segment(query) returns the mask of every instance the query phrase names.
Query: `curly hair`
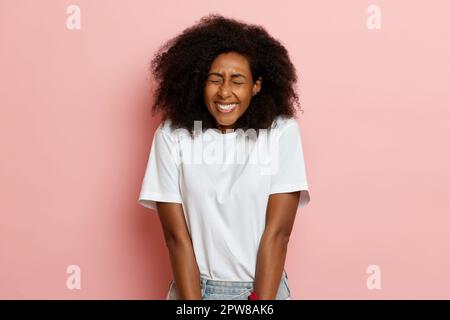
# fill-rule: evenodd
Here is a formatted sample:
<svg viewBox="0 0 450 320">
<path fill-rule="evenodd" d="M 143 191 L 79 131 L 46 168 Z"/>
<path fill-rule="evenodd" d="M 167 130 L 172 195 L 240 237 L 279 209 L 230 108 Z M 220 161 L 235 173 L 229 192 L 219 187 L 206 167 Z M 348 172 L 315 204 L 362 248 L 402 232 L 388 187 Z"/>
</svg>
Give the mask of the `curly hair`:
<svg viewBox="0 0 450 320">
<path fill-rule="evenodd" d="M 180 34 L 164 43 L 155 54 L 151 61 L 151 71 L 158 84 L 155 91 L 155 99 L 152 106 L 152 116 L 158 111 L 162 111 L 162 120 L 171 119 L 172 128 L 185 128 L 193 135 L 194 121 L 202 121 L 202 129 L 216 128 L 214 118 L 207 109 L 203 100 L 203 93 L 208 72 L 213 61 L 220 53 L 236 52 L 246 57 L 248 61 L 253 79 L 263 78 L 260 92 L 252 98 L 248 110 L 236 121 L 236 128 L 249 129 L 268 129 L 278 115 L 283 115 L 291 117 L 295 116 L 295 105 L 300 106 L 299 99 L 294 86 L 297 80 L 295 67 L 290 60 L 287 50 L 279 41 L 270 36 L 262 26 L 250 25 L 234 19 L 226 18 L 218 14 L 210 14 L 200 19 L 198 23 L 186 29 Z"/>
</svg>

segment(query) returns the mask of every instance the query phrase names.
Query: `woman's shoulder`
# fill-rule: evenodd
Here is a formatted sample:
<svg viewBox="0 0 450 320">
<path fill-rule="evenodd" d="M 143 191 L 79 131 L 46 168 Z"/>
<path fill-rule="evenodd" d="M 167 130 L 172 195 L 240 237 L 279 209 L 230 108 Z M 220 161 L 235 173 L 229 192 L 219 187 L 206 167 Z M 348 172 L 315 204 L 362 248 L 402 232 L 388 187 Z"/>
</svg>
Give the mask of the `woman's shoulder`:
<svg viewBox="0 0 450 320">
<path fill-rule="evenodd" d="M 172 123 L 171 119 L 166 119 L 161 122 L 156 131 L 157 134 L 163 135 L 169 138 L 174 141 L 178 141 L 180 137 L 184 136 L 188 136 L 189 134 L 188 130 L 183 128 L 175 128 Z"/>
<path fill-rule="evenodd" d="M 278 115 L 274 120 L 272 124 L 272 129 L 278 129 L 278 131 L 283 131 L 284 129 L 293 125 L 298 125 L 297 121 L 294 117 L 290 116 L 282 115 Z"/>
<path fill-rule="evenodd" d="M 161 131 L 160 132 L 168 135 L 172 135 L 174 131 L 172 127 L 172 125 L 170 119 L 165 119 L 167 120 L 162 120 L 160 124 L 157 129 L 157 131 Z"/>
<path fill-rule="evenodd" d="M 166 119 L 161 122 L 156 131 L 157 134 L 161 134 L 168 137 L 174 141 L 179 141 L 180 137 L 186 137 L 190 136 L 189 131 L 184 128 L 175 128 L 172 124 L 171 119 Z M 294 125 L 298 127 L 298 122 L 294 117 L 290 116 L 282 115 L 278 115 L 273 121 L 270 130 L 271 132 L 275 132 L 282 133 L 285 129 L 290 127 Z"/>
</svg>

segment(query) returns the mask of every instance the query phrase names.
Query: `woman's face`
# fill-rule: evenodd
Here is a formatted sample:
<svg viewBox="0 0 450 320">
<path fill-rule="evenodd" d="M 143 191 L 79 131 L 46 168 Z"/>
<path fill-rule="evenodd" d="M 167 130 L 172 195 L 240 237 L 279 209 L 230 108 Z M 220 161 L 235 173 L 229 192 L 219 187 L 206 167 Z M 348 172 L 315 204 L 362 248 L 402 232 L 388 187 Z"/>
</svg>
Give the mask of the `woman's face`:
<svg viewBox="0 0 450 320">
<path fill-rule="evenodd" d="M 208 110 L 215 119 L 218 128 L 224 133 L 226 129 L 234 129 L 236 121 L 244 114 L 248 107 L 252 97 L 260 91 L 261 87 L 261 77 L 254 84 L 248 61 L 244 56 L 235 52 L 229 52 L 218 55 L 212 63 L 209 71 L 204 90 L 204 100 Z"/>
</svg>

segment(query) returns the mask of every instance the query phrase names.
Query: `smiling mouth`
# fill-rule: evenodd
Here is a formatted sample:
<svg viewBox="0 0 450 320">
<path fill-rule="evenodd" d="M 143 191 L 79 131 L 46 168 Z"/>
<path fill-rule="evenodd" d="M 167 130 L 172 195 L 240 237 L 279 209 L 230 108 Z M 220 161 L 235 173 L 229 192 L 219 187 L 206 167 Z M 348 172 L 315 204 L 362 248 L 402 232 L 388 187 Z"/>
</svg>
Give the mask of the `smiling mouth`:
<svg viewBox="0 0 450 320">
<path fill-rule="evenodd" d="M 239 106 L 239 104 L 238 103 L 226 104 L 222 104 L 215 102 L 216 109 L 220 112 L 223 113 L 229 113 L 231 112 Z"/>
</svg>

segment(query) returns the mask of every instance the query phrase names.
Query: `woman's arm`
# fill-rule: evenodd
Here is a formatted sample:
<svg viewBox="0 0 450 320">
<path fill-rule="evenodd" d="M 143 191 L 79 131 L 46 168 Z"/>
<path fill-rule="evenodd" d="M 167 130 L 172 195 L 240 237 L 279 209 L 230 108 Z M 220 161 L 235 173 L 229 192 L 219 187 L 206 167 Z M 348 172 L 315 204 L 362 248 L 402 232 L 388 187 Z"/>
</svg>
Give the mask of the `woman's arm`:
<svg viewBox="0 0 450 320">
<path fill-rule="evenodd" d="M 259 299 L 272 300 L 276 298 L 281 279 L 283 273 L 289 238 L 293 227 L 294 222 L 300 195 L 300 191 L 295 192 L 274 194 L 270 194 L 267 208 L 265 229 L 260 242 L 257 259 L 256 271 L 254 289 Z"/>
<path fill-rule="evenodd" d="M 170 259 L 175 282 L 180 300 L 198 300 L 202 299 L 200 288 L 200 278 L 199 271 L 194 252 L 191 239 L 187 227 L 184 216 L 182 205 L 178 203 L 157 202 L 157 209 L 164 234 L 165 241 L 169 251 Z"/>
</svg>

